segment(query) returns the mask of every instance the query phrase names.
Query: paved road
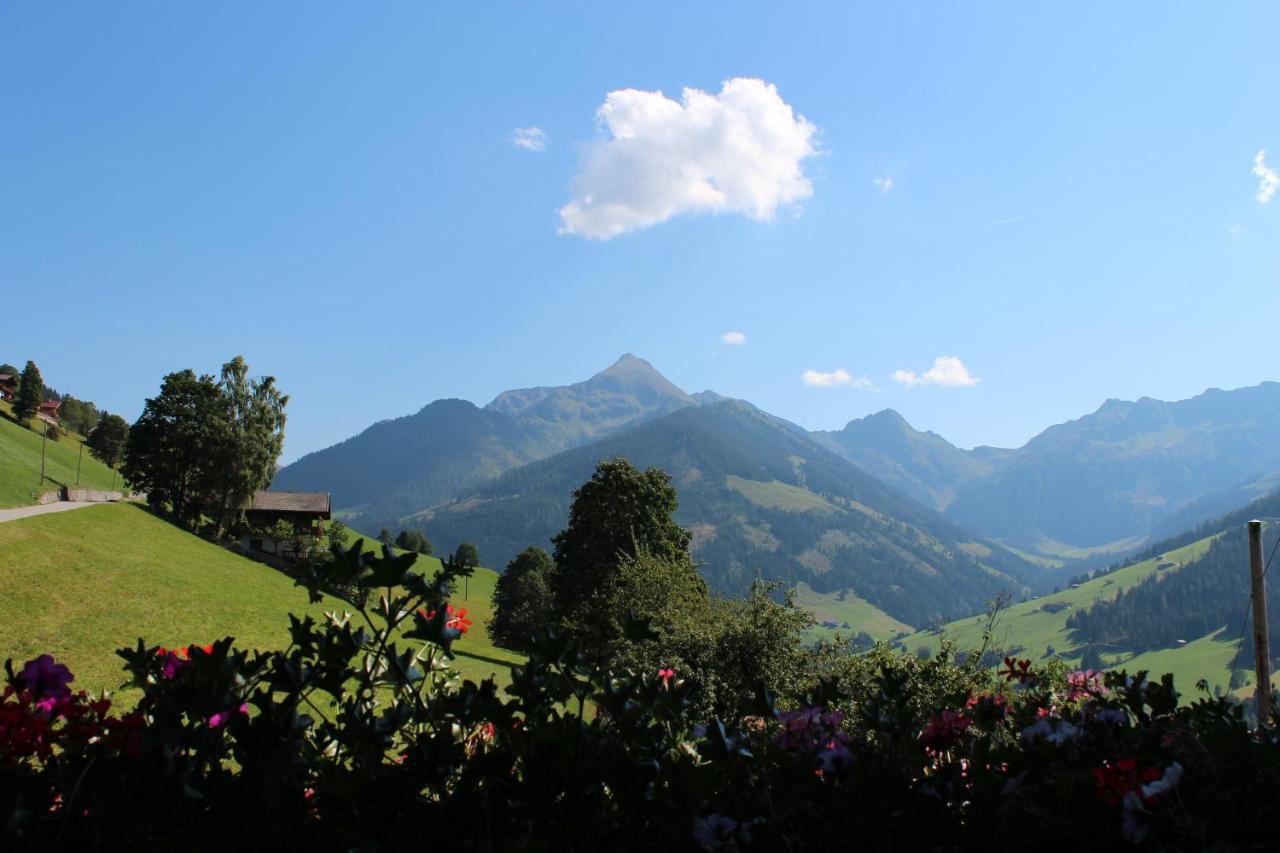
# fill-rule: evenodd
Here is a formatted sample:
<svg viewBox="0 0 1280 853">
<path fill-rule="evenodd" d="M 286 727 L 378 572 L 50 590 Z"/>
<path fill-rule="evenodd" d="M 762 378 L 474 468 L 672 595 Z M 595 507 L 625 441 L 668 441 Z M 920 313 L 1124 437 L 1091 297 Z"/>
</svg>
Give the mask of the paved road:
<svg viewBox="0 0 1280 853">
<path fill-rule="evenodd" d="M 11 521 L 43 514 L 69 511 L 102 504 L 98 502 L 70 502 L 64 501 L 49 504 L 8 509 L 0 509 L 0 523 Z"/>
</svg>

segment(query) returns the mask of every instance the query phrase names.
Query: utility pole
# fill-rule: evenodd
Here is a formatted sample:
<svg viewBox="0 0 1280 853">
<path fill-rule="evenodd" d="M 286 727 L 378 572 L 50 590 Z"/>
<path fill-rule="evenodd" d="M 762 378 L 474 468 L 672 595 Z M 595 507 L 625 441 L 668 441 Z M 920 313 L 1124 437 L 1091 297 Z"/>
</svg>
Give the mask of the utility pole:
<svg viewBox="0 0 1280 853">
<path fill-rule="evenodd" d="M 1248 529 L 1253 617 L 1253 635 L 1256 671 L 1256 697 L 1259 728 L 1269 727 L 1271 722 L 1271 697 L 1268 618 L 1266 605 L 1261 535 L 1262 522 L 1258 520 L 1248 521 Z"/>
<path fill-rule="evenodd" d="M 41 468 L 41 478 L 40 482 L 42 486 L 46 478 L 45 474 L 46 468 L 45 462 L 48 426 L 48 422 L 44 420 L 44 430 L 42 434 L 42 445 Z"/>
<path fill-rule="evenodd" d="M 84 440 L 81 440 L 79 446 L 79 452 L 77 462 L 76 483 L 77 487 L 80 485 L 81 467 L 84 445 Z"/>
</svg>

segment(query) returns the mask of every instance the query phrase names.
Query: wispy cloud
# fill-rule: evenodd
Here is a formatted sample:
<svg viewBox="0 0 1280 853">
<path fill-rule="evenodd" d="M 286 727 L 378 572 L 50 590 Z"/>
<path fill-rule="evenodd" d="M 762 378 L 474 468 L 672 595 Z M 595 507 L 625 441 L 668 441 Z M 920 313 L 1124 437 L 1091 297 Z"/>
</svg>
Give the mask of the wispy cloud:
<svg viewBox="0 0 1280 853">
<path fill-rule="evenodd" d="M 1255 156 L 1252 174 L 1258 177 L 1260 181 L 1255 198 L 1261 204 L 1266 204 L 1270 202 L 1280 187 L 1280 174 L 1265 163 L 1266 153 L 1265 149 L 1260 149 Z"/>
<path fill-rule="evenodd" d="M 657 91 L 621 90 L 608 93 L 596 116 L 605 135 L 587 148 L 579 174 L 573 180 L 571 201 L 560 210 L 560 232 L 604 241 L 634 230 L 646 228 L 685 213 L 736 213 L 758 221 L 772 221 L 780 205 L 797 203 L 813 195 L 812 185 L 802 170 L 802 161 L 818 152 L 813 139 L 818 129 L 784 102 L 774 86 L 759 79 L 737 78 L 726 81 L 718 95 L 687 87 L 678 102 Z"/>
<path fill-rule="evenodd" d="M 745 334 L 739 331 L 730 331 L 721 336 L 720 340 L 725 344 L 733 346 L 740 346 L 745 344 L 747 339 Z"/>
<path fill-rule="evenodd" d="M 859 389 L 877 390 L 875 385 L 870 379 L 863 377 L 856 377 L 843 368 L 839 368 L 829 372 L 806 370 L 802 375 L 802 380 L 805 386 L 824 388 L 842 386 L 848 386 Z"/>
<path fill-rule="evenodd" d="M 969 387 L 977 384 L 980 379 L 971 375 L 968 369 L 958 358 L 951 356 L 940 356 L 934 360 L 933 366 L 921 374 L 905 369 L 895 371 L 891 376 L 892 380 L 910 388 L 922 385 L 934 385 L 956 387 Z"/>
<path fill-rule="evenodd" d="M 998 226 L 1016 223 L 1028 219 L 1028 216 L 1014 216 L 984 223 L 984 227 Z"/>
<path fill-rule="evenodd" d="M 516 128 L 511 139 L 512 144 L 518 147 L 537 152 L 545 151 L 547 140 L 547 135 L 541 128 L 534 126 L 525 128 Z"/>
<path fill-rule="evenodd" d="M 894 181 L 892 177 L 888 175 L 881 176 L 873 177 L 871 182 L 879 191 L 881 195 L 886 195 L 894 188 Z"/>
</svg>

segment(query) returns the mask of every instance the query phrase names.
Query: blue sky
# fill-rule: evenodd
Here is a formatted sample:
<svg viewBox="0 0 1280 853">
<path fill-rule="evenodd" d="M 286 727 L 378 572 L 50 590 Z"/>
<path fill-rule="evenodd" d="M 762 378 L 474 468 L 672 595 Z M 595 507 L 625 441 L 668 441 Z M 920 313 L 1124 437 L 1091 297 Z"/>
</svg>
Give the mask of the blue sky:
<svg viewBox="0 0 1280 853">
<path fill-rule="evenodd" d="M 713 388 L 815 429 L 888 407 L 960 444 L 1018 445 L 1045 426 L 1090 412 L 1108 397 L 1172 399 L 1280 378 L 1280 200 L 1261 204 L 1254 157 L 1280 168 L 1280 55 L 1268 43 L 1280 16 L 1270 4 L 830 4 L 644 4 L 605 13 L 604 5 L 304 3 L 5 4 L 0 16 L 0 361 L 37 360 L 50 384 L 134 418 L 165 372 L 186 367 L 209 372 L 237 353 L 291 394 L 286 460 L 444 396 L 484 403 L 505 388 L 579 381 L 630 350 L 690 391 Z M 792 111 L 786 133 L 721 95 L 726 80 L 762 80 L 746 100 Z M 646 92 L 612 100 L 616 122 L 643 119 L 635 141 L 622 147 L 596 115 L 612 91 Z M 573 202 L 610 207 L 641 227 L 598 240 L 620 217 L 596 209 L 574 229 L 560 213 Z M 542 130 L 543 151 L 513 144 L 518 127 Z"/>
</svg>

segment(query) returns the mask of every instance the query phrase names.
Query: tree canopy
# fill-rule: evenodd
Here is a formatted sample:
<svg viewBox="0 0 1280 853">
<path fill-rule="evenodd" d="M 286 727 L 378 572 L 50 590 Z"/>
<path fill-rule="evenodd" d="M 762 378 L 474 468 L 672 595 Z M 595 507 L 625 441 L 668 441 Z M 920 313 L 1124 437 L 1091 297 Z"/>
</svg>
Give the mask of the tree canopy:
<svg viewBox="0 0 1280 853">
<path fill-rule="evenodd" d="M 104 412 L 96 428 L 89 433 L 86 442 L 91 454 L 111 468 L 115 468 L 123 459 L 129 431 L 128 423 L 120 416 Z"/>
<path fill-rule="evenodd" d="M 556 569 L 554 588 L 556 608 L 564 624 L 588 633 L 608 631 L 599 611 L 593 608 L 592 601 L 608 587 L 623 564 L 642 554 L 661 563 L 689 563 L 690 534 L 671 518 L 679 503 L 668 473 L 652 467 L 642 472 L 624 458 L 600 461 L 591 479 L 575 491 L 567 527 L 553 538 Z"/>
<path fill-rule="evenodd" d="M 431 555 L 433 551 L 433 546 L 423 531 L 416 529 L 402 529 L 395 540 L 395 545 L 401 549 L 427 555 Z"/>
<path fill-rule="evenodd" d="M 488 627 L 489 633 L 494 642 L 506 648 L 523 649 L 530 638 L 548 625 L 553 609 L 553 597 L 551 582 L 556 567 L 547 552 L 537 547 L 528 547 L 511 561 L 497 581 L 493 595 L 494 615 Z"/>
<path fill-rule="evenodd" d="M 135 488 L 146 490 L 152 505 L 167 506 L 181 522 L 195 522 L 203 512 L 215 519 L 222 533 L 239 517 L 256 492 L 270 484 L 283 443 L 284 408 L 289 399 L 276 388 L 274 377 L 248 379 L 248 365 L 238 356 L 223 366 L 220 380 L 185 369 L 165 376 L 159 396 L 147 400 L 142 415 L 130 430 L 126 444 L 124 475 Z"/>
</svg>

